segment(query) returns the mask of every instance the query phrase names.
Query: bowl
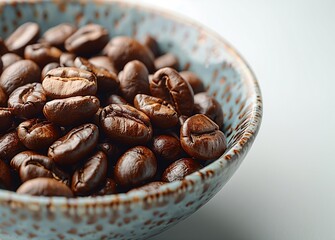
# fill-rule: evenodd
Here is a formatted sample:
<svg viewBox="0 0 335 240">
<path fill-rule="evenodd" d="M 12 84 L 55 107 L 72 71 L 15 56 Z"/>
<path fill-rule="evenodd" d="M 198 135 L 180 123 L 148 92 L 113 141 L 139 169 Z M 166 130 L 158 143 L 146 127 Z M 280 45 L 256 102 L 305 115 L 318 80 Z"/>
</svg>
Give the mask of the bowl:
<svg viewBox="0 0 335 240">
<path fill-rule="evenodd" d="M 179 58 L 181 67 L 196 72 L 204 81 L 208 90 L 222 104 L 224 113 L 224 129 L 228 142 L 228 149 L 222 156 L 199 171 L 188 176 L 183 180 L 164 185 L 156 192 L 146 193 L 142 191 L 92 198 L 82 198 L 68 199 L 61 197 L 33 197 L 0 190 L 0 239 L 102 239 L 144 239 L 162 232 L 189 216 L 211 199 L 233 175 L 250 149 L 260 127 L 262 115 L 262 99 L 257 81 L 252 71 L 240 55 L 220 36 L 197 23 L 166 12 L 135 4 L 131 4 L 118 1 L 71 1 L 67 3 L 55 1 L 34 1 L 29 2 L 15 1 L 0 4 L 0 35 L 5 38 L 17 27 L 27 21 L 33 21 L 39 23 L 43 32 L 49 27 L 65 22 L 81 25 L 91 22 L 101 24 L 109 30 L 111 36 L 126 35 L 140 39 L 149 34 L 156 37 L 162 49 L 176 54 Z"/>
</svg>

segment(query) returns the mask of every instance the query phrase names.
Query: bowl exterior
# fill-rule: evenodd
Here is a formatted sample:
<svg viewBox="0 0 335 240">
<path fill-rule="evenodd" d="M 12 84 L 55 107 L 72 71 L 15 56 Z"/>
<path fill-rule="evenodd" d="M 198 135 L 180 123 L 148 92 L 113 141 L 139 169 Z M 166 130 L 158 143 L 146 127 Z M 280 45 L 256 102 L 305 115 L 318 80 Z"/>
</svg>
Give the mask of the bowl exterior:
<svg viewBox="0 0 335 240">
<path fill-rule="evenodd" d="M 132 36 L 140 40 L 149 34 L 157 38 L 163 51 L 170 51 L 178 56 L 182 69 L 196 72 L 204 81 L 209 91 L 222 104 L 224 112 L 224 131 L 228 139 L 228 149 L 225 154 L 199 171 L 189 176 L 184 180 L 162 186 L 158 192 L 149 194 L 140 191 L 127 194 L 90 198 L 69 199 L 23 196 L 8 191 L 0 191 L 0 239 L 124 239 L 144 239 L 159 233 L 187 217 L 201 207 L 215 195 L 232 176 L 249 150 L 259 129 L 262 115 L 262 103 L 261 94 L 255 77 L 240 55 L 228 44 L 217 35 L 199 25 L 167 13 L 140 6 L 114 1 L 98 1 L 88 2 L 84 1 L 58 2 L 32 1 L 28 2 L 20 2 L 0 3 L 0 36 L 5 37 L 18 26 L 27 21 L 34 21 L 40 24 L 42 32 L 48 28 L 62 22 L 69 22 L 80 26 L 90 22 L 101 24 L 109 30 L 111 37 L 118 35 Z"/>
</svg>

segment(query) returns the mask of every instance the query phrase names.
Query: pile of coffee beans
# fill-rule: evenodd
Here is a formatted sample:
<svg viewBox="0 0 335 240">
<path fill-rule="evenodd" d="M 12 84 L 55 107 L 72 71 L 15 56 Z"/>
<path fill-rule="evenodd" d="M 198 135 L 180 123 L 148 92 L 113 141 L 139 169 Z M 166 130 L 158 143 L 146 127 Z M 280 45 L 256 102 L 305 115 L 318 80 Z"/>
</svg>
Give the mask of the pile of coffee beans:
<svg viewBox="0 0 335 240">
<path fill-rule="evenodd" d="M 180 180 L 221 156 L 226 150 L 226 138 L 221 130 L 223 125 L 223 115 L 222 108 L 215 98 L 206 93 L 202 80 L 193 72 L 185 71 L 180 72 L 178 58 L 171 53 L 162 53 L 157 42 L 152 36 L 147 36 L 142 42 L 126 36 L 116 36 L 110 39 L 108 31 L 102 26 L 95 24 L 88 24 L 79 28 L 67 23 L 54 26 L 42 34 L 38 23 L 28 22 L 19 27 L 6 39 L 0 39 L 0 188 L 23 194 L 42 196 L 98 196 L 138 190 L 153 191 L 165 183 Z"/>
</svg>

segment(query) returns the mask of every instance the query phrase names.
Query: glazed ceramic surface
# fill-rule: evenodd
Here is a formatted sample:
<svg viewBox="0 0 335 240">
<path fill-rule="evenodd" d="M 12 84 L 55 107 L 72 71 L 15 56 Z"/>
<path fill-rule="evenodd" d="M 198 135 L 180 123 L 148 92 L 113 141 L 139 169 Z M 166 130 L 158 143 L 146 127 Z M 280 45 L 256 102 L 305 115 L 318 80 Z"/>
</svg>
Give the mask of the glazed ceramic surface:
<svg viewBox="0 0 335 240">
<path fill-rule="evenodd" d="M 18 26 L 27 21 L 34 21 L 39 23 L 43 31 L 54 25 L 64 22 L 69 22 L 80 26 L 90 22 L 101 24 L 109 30 L 111 37 L 118 35 L 128 35 L 142 40 L 148 33 L 158 40 L 163 51 L 169 51 L 177 55 L 183 68 L 196 72 L 204 81 L 210 93 L 214 94 L 223 107 L 224 113 L 224 130 L 229 142 L 228 149 L 224 155 L 200 171 L 189 176 L 184 180 L 164 185 L 155 193 L 138 192 L 93 198 L 82 198 L 72 199 L 23 196 L 11 192 L 0 190 L 0 240 L 13 239 L 17 240 L 38 239 L 144 239 L 159 233 L 189 216 L 213 197 L 232 176 L 251 147 L 260 126 L 262 111 L 262 101 L 258 84 L 251 70 L 237 52 L 220 37 L 197 24 L 167 13 L 139 6 L 114 1 L 76 2 L 64 3 L 31 1 L 27 3 L 0 3 L 0 34 L 4 39 Z"/>
</svg>

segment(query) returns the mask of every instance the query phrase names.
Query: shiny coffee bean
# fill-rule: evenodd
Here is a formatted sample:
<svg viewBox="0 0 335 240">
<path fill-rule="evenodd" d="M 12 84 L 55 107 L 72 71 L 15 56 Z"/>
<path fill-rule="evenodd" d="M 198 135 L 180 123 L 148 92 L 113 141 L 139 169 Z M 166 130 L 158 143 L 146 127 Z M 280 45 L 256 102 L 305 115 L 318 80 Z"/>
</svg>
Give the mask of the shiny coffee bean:
<svg viewBox="0 0 335 240">
<path fill-rule="evenodd" d="M 57 140 L 61 135 L 61 130 L 58 126 L 53 123 L 40 119 L 31 119 L 26 121 L 25 121 L 20 124 L 17 129 L 19 139 L 23 143 L 26 148 L 34 150 L 44 150 L 49 148 L 51 144 Z"/>
<path fill-rule="evenodd" d="M 181 180 L 185 178 L 188 175 L 197 171 L 201 168 L 200 164 L 194 160 L 190 158 L 182 158 L 173 163 L 169 166 L 167 167 L 162 176 L 162 181 L 167 182 L 171 182 Z"/>
<path fill-rule="evenodd" d="M 107 52 L 108 56 L 113 60 L 114 65 L 118 71 L 121 71 L 127 63 L 133 60 L 138 60 L 144 64 L 150 73 L 155 70 L 154 63 L 154 57 L 151 51 L 146 47 L 140 43 L 136 40 L 132 38 L 124 36 L 119 36 L 113 38 L 108 44 Z"/>
<path fill-rule="evenodd" d="M 118 89 L 119 85 L 119 80 L 116 74 L 112 72 L 110 72 L 104 68 L 98 67 L 89 62 L 87 59 L 81 57 L 77 57 L 74 63 L 76 67 L 84 70 L 92 72 L 97 77 L 98 91 L 101 92 L 114 92 Z"/>
<path fill-rule="evenodd" d="M 4 54 L 8 53 L 8 50 L 6 45 L 5 44 L 5 43 L 1 37 L 0 38 L 0 56 L 4 55 Z"/>
<path fill-rule="evenodd" d="M 154 64 L 156 69 L 160 69 L 162 68 L 169 67 L 174 69 L 177 70 L 179 69 L 179 61 L 177 57 L 173 54 L 171 53 L 167 53 L 155 59 Z"/>
<path fill-rule="evenodd" d="M 95 95 L 97 88 L 97 82 L 96 77 L 93 73 L 83 70 L 75 68 L 69 67 L 60 67 L 62 68 L 51 69 L 47 74 L 42 83 L 43 88 L 48 97 L 53 99 L 58 98 L 65 98 L 77 96 L 90 95 Z"/>
<path fill-rule="evenodd" d="M 107 69 L 107 70 L 116 74 L 119 72 L 117 71 L 109 57 L 105 56 L 95 56 L 89 59 L 90 64 L 91 63 L 98 67 L 101 67 Z"/>
<path fill-rule="evenodd" d="M 0 106 L 0 133 L 3 133 L 10 129 L 10 128 L 13 124 L 14 120 L 14 117 L 12 113 L 12 109 L 6 108 L 1 108 Z"/>
<path fill-rule="evenodd" d="M 120 91 L 122 95 L 129 103 L 133 103 L 134 97 L 138 94 L 140 93 L 149 94 L 149 86 L 148 73 L 147 69 L 144 64 L 139 61 L 135 60 L 135 61 L 128 62 L 125 66 L 123 70 L 119 75 L 120 79 Z"/>
<path fill-rule="evenodd" d="M 178 159 L 182 156 L 183 152 L 179 139 L 171 135 L 159 135 L 154 137 L 152 142 L 151 149 L 162 164 L 163 166 L 167 163 L 169 163 Z"/>
<path fill-rule="evenodd" d="M 53 160 L 46 156 L 38 154 L 38 153 L 31 152 L 29 153 L 33 153 L 25 159 L 21 164 L 19 169 L 19 173 L 21 181 L 25 182 L 32 179 L 37 178 L 43 177 L 48 178 L 52 178 L 67 185 L 69 185 L 69 175 L 65 172 L 59 169 L 56 165 Z"/>
<path fill-rule="evenodd" d="M 155 38 L 149 35 L 147 35 L 144 40 L 143 45 L 147 47 L 149 49 L 150 49 L 154 56 L 154 57 L 158 57 L 160 55 L 160 51 L 159 46 Z"/>
<path fill-rule="evenodd" d="M 138 146 L 133 148 L 132 148 L 127 151 L 121 156 L 117 162 L 115 167 L 114 172 L 115 181 L 123 187 L 127 187 L 138 186 L 142 185 L 148 182 L 155 176 L 157 169 L 157 161 L 153 152 L 149 149 L 143 146 Z"/>
<path fill-rule="evenodd" d="M 183 71 L 179 73 L 181 77 L 189 83 L 193 90 L 194 94 L 195 94 L 206 91 L 202 80 L 194 73 L 190 71 Z"/>
<path fill-rule="evenodd" d="M 7 53 L 1 56 L 1 60 L 3 64 L 3 69 L 4 71 L 7 67 L 20 60 L 23 60 L 21 59 L 23 58 L 18 55 L 13 53 Z"/>
<path fill-rule="evenodd" d="M 66 52 L 64 52 L 60 57 L 59 63 L 60 61 L 60 66 L 65 67 L 73 67 L 75 66 L 74 61 L 77 56 L 74 54 Z"/>
<path fill-rule="evenodd" d="M 71 188 L 75 195 L 79 196 L 83 196 L 88 195 L 94 192 L 97 188 L 105 183 L 107 175 L 107 169 L 108 163 L 107 156 L 101 151 L 99 151 L 94 154 L 80 167 L 74 172 L 72 179 L 72 186 Z"/>
<path fill-rule="evenodd" d="M 66 185 L 54 179 L 48 178 L 36 178 L 31 180 L 27 181 L 20 186 L 17 191 L 18 194 L 24 194 L 36 196 L 62 196 L 70 198 L 74 196 L 70 188 Z"/>
<path fill-rule="evenodd" d="M 10 171 L 10 169 L 6 163 L 0 159 L 0 189 L 10 190 L 12 187 L 12 177 Z"/>
<path fill-rule="evenodd" d="M 43 81 L 48 72 L 53 69 L 60 67 L 60 64 L 56 62 L 52 62 L 48 64 L 42 69 L 41 76 L 42 81 Z"/>
<path fill-rule="evenodd" d="M 0 78 L 0 86 L 4 91 L 7 95 L 11 94 L 15 89 L 26 84 L 36 82 L 40 82 L 41 73 L 40 69 L 37 64 L 30 60 L 20 60 L 7 67 L 3 72 Z"/>
<path fill-rule="evenodd" d="M 153 132 L 150 120 L 145 114 L 133 107 L 126 105 L 111 104 L 103 109 L 100 115 L 100 124 L 102 129 L 108 138 L 124 144 L 131 145 L 139 145 L 144 144 L 150 140 Z"/>
<path fill-rule="evenodd" d="M 60 57 L 62 53 L 62 51 L 57 48 L 52 46 L 45 43 L 38 43 L 30 45 L 29 45 L 25 48 L 24 55 L 25 59 L 29 59 L 35 62 L 41 69 L 46 65 L 49 63 L 54 62 L 58 62 Z"/>
<path fill-rule="evenodd" d="M 85 121 L 89 118 L 93 117 L 98 110 L 100 105 L 98 98 L 91 96 L 78 96 L 72 97 L 62 99 L 58 99 L 50 101 L 46 103 L 43 109 L 44 116 L 50 121 L 57 124 L 62 126 L 66 126 L 77 125 Z"/>
<path fill-rule="evenodd" d="M 39 36 L 40 29 L 38 24 L 33 22 L 26 22 L 20 26 L 7 38 L 5 42 L 7 47 L 9 51 L 17 54 L 21 56 L 23 56 L 24 51 L 25 47 L 36 42 Z"/>
<path fill-rule="evenodd" d="M 185 121 L 180 130 L 180 137 L 181 145 L 185 152 L 191 156 L 197 159 L 202 160 L 213 160 L 219 158 L 225 151 L 227 147 L 226 137 L 222 131 L 220 131 L 218 125 L 205 115 L 201 114 L 196 114 Z"/>
<path fill-rule="evenodd" d="M 173 106 L 167 102 L 159 98 L 158 98 L 143 94 L 137 94 L 134 100 L 134 106 L 139 110 L 145 113 L 150 119 L 153 125 L 154 125 L 160 128 L 170 128 L 175 126 L 178 122 L 178 115 Z"/>
<path fill-rule="evenodd" d="M 68 38 L 66 39 L 65 43 L 65 47 L 68 52 L 74 53 L 80 56 L 84 56 L 96 54 L 102 50 L 104 46 L 108 43 L 109 37 L 108 31 L 100 25 L 96 24 L 87 24 L 79 29 L 73 34 Z"/>
<path fill-rule="evenodd" d="M 197 114 L 203 114 L 205 115 L 215 122 L 219 127 L 219 129 L 222 129 L 223 123 L 223 111 L 221 106 L 219 102 L 212 96 L 208 95 L 208 93 L 204 92 L 200 93 L 199 93 L 194 96 L 194 113 Z"/>
<path fill-rule="evenodd" d="M 10 161 L 10 167 L 14 170 L 18 172 L 22 164 L 31 157 L 31 156 L 36 154 L 36 152 L 28 150 L 27 151 L 23 151 L 15 155 Z"/>
<path fill-rule="evenodd" d="M 128 104 L 126 100 L 120 96 L 115 94 L 111 94 L 107 97 L 106 97 L 103 103 L 104 106 L 107 106 L 111 104 Z"/>
<path fill-rule="evenodd" d="M 67 38 L 68 38 L 78 29 L 72 25 L 68 23 L 62 23 L 60 24 L 48 29 L 43 35 L 41 39 L 41 42 L 43 42 L 47 43 L 52 46 L 54 46 L 60 49 L 64 49 L 64 44 Z"/>
<path fill-rule="evenodd" d="M 20 118 L 28 119 L 34 117 L 38 115 L 42 112 L 43 107 L 47 100 L 43 89 L 41 83 L 30 83 L 23 86 L 19 87 L 10 94 L 8 101 L 8 107 L 13 108 L 13 114 Z"/>
<path fill-rule="evenodd" d="M 129 191 L 128 193 L 134 192 L 137 191 L 145 191 L 147 193 L 153 192 L 158 190 L 162 185 L 166 184 L 166 182 L 156 181 L 155 182 L 151 182 L 144 185 L 140 187 L 135 188 Z"/>
<path fill-rule="evenodd" d="M 94 149 L 97 144 L 99 135 L 99 131 L 96 125 L 92 124 L 85 124 L 71 130 L 63 137 L 59 139 L 50 146 L 48 152 L 48 156 L 54 160 L 57 164 L 64 165 L 72 165 L 77 163 L 88 155 Z"/>
<path fill-rule="evenodd" d="M 6 107 L 7 105 L 7 98 L 8 100 L 7 94 L 3 91 L 1 87 L 0 88 L 0 107 Z"/>
<path fill-rule="evenodd" d="M 24 150 L 24 146 L 23 145 L 20 141 L 18 137 L 17 132 L 14 130 L 0 137 L 0 159 L 4 160 L 7 164 L 15 155 Z"/>
<path fill-rule="evenodd" d="M 116 183 L 113 179 L 109 178 L 108 177 L 105 183 L 102 188 L 91 195 L 92 197 L 99 196 L 109 195 L 116 194 L 117 192 L 117 187 Z"/>
<path fill-rule="evenodd" d="M 193 91 L 189 84 L 178 74 L 178 72 L 171 68 L 162 68 L 155 73 L 153 77 L 152 81 L 150 81 L 150 89 L 152 96 L 158 97 L 172 104 L 178 113 L 179 115 L 183 115 L 190 116 L 192 113 L 194 104 L 193 95 Z"/>
</svg>

